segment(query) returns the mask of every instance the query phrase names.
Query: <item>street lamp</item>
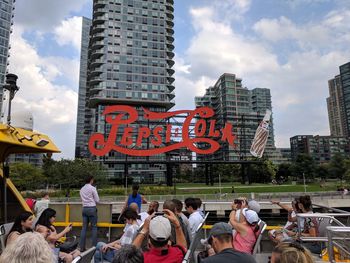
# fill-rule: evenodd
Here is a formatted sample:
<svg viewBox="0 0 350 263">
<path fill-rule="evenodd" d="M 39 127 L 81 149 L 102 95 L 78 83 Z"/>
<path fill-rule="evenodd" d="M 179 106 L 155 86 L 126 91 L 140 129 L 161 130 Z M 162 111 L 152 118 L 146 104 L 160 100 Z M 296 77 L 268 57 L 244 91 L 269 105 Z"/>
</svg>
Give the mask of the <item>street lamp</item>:
<svg viewBox="0 0 350 263">
<path fill-rule="evenodd" d="M 10 125 L 11 123 L 11 103 L 16 93 L 19 89 L 16 82 L 17 82 L 18 76 L 14 74 L 7 74 L 6 77 L 6 84 L 2 88 L 9 91 L 9 100 L 8 109 L 7 124 Z M 7 162 L 3 164 L 4 178 L 3 177 L 4 183 L 4 198 L 3 196 L 4 202 L 4 218 L 5 224 L 7 221 L 7 180 L 9 176 L 9 167 L 8 162 Z"/>
<path fill-rule="evenodd" d="M 9 100 L 8 109 L 7 124 L 10 125 L 11 123 L 11 103 L 14 98 L 15 95 L 19 89 L 16 82 L 17 82 L 18 76 L 14 74 L 7 74 L 6 77 L 6 84 L 2 88 L 9 91 Z"/>
</svg>

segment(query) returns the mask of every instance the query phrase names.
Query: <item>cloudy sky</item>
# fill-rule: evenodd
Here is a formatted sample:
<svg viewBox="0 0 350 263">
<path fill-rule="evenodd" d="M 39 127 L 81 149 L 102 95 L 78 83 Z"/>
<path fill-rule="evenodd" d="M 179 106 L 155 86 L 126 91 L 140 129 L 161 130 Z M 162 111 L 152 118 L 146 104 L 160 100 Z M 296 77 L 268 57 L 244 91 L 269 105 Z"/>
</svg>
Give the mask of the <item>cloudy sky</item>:
<svg viewBox="0 0 350 263">
<path fill-rule="evenodd" d="M 243 84 L 250 89 L 258 87 L 271 89 L 275 127 L 276 143 L 278 147 L 289 147 L 289 138 L 297 134 L 310 134 L 329 135 L 326 101 L 328 94 L 327 80 L 339 73 L 339 66 L 350 61 L 350 1 L 344 0 L 175 0 L 175 29 L 176 109 L 194 109 L 194 96 L 203 94 L 207 87 L 214 84 L 218 77 L 225 72 L 234 73 L 243 80 Z M 11 43 L 10 72 L 18 74 L 21 89 L 15 99 L 15 109 L 28 110 L 34 114 L 34 128 L 51 136 L 63 153 L 55 157 L 73 158 L 74 154 L 81 31 L 81 16 L 91 17 L 92 0 L 16 0 L 15 18 Z"/>
</svg>

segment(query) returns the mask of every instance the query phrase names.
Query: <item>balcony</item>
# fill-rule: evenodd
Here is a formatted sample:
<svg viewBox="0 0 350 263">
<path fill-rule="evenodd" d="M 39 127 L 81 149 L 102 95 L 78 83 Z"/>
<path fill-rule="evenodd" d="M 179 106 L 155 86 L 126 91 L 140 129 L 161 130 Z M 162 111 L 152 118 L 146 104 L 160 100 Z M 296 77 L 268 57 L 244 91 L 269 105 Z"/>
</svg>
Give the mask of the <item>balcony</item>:
<svg viewBox="0 0 350 263">
<path fill-rule="evenodd" d="M 96 41 L 92 43 L 91 48 L 92 50 L 99 49 L 103 47 L 104 47 L 105 44 L 104 41 Z"/>
<path fill-rule="evenodd" d="M 103 59 L 94 59 L 96 60 L 92 60 L 90 63 L 90 67 L 93 68 L 97 67 L 105 63 Z"/>
<path fill-rule="evenodd" d="M 171 76 L 167 76 L 168 83 L 171 84 L 175 81 L 175 78 Z"/>
<path fill-rule="evenodd" d="M 97 50 L 92 50 L 90 54 L 91 59 L 97 59 L 104 55 L 104 50 L 102 49 L 95 49 Z"/>
<path fill-rule="evenodd" d="M 172 12 L 167 11 L 166 14 L 167 20 L 173 20 L 174 18 L 174 16 Z"/>
<path fill-rule="evenodd" d="M 166 95 L 168 95 L 170 100 L 174 99 L 175 97 L 175 92 L 171 92 Z"/>
<path fill-rule="evenodd" d="M 174 52 L 167 50 L 166 53 L 168 58 L 172 59 L 174 56 L 175 55 Z"/>
<path fill-rule="evenodd" d="M 166 69 L 168 74 L 171 75 L 173 75 L 175 72 L 176 71 L 171 68 L 168 68 Z"/>
<path fill-rule="evenodd" d="M 174 34 L 174 30 L 171 28 L 167 27 L 166 29 L 167 33 L 171 34 L 172 36 Z"/>
<path fill-rule="evenodd" d="M 99 32 L 103 32 L 106 28 L 104 24 L 96 24 L 98 25 L 94 25 L 92 28 L 92 33 L 94 34 Z"/>
<path fill-rule="evenodd" d="M 175 47 L 174 46 L 172 43 L 173 42 L 167 41 L 166 44 L 167 48 L 172 51 Z"/>
<path fill-rule="evenodd" d="M 175 87 L 176 86 L 171 85 L 167 85 L 167 87 L 170 92 L 174 91 Z"/>
<path fill-rule="evenodd" d="M 108 1 L 106 0 L 96 0 L 98 1 L 93 1 L 95 2 L 94 4 L 94 8 L 99 8 L 103 7 L 108 4 Z"/>
<path fill-rule="evenodd" d="M 175 63 L 172 59 L 168 58 L 167 57 L 166 61 L 169 67 L 171 68 Z"/>
<path fill-rule="evenodd" d="M 89 85 L 94 85 L 98 84 L 103 81 L 98 75 L 97 77 L 93 77 L 88 80 Z"/>
<path fill-rule="evenodd" d="M 107 11 L 105 8 L 95 8 L 93 11 L 94 17 L 96 14 L 96 16 L 105 14 Z"/>
<path fill-rule="evenodd" d="M 174 28 L 174 22 L 171 20 L 166 20 L 166 22 L 167 26 L 172 28 L 173 26 Z"/>
<path fill-rule="evenodd" d="M 90 76 L 92 77 L 97 76 L 103 73 L 103 67 L 101 66 L 102 67 L 97 67 L 92 70 L 90 70 Z"/>
<path fill-rule="evenodd" d="M 171 35 L 166 35 L 166 40 L 169 42 L 174 42 L 174 37 Z"/>
<path fill-rule="evenodd" d="M 166 3 L 166 10 L 169 11 L 174 12 L 174 8 L 172 4 L 168 3 Z"/>
<path fill-rule="evenodd" d="M 106 16 L 104 15 L 100 16 L 102 15 L 98 16 L 95 17 L 94 15 L 93 21 L 93 25 L 95 25 L 103 23 L 108 20 Z"/>
<path fill-rule="evenodd" d="M 92 35 L 92 40 L 93 42 L 96 41 L 102 40 L 105 36 L 105 34 L 103 33 L 97 33 Z"/>
</svg>

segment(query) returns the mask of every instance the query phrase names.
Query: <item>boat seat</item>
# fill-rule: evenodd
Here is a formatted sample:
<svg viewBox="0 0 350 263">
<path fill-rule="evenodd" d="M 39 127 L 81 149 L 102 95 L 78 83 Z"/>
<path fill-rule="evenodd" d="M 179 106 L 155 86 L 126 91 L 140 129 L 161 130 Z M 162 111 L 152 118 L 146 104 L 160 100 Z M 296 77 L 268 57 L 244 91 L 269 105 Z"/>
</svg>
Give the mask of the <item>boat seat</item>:
<svg viewBox="0 0 350 263">
<path fill-rule="evenodd" d="M 6 240 L 9 233 L 14 224 L 14 222 L 10 222 L 12 223 L 7 223 L 0 226 L 0 247 L 2 252 L 5 248 L 6 244 Z"/>
</svg>

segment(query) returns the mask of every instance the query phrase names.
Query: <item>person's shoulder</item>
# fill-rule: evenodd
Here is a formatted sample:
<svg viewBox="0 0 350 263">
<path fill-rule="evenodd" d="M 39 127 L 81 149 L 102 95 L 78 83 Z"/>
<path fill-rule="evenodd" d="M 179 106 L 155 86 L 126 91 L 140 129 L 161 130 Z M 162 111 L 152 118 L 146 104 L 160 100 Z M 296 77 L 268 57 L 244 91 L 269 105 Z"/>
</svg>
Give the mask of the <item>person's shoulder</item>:
<svg viewBox="0 0 350 263">
<path fill-rule="evenodd" d="M 240 260 L 244 260 L 241 262 L 248 263 L 254 263 L 256 262 L 253 256 L 249 254 L 245 253 L 232 249 L 233 250 L 228 250 L 227 252 L 233 255 L 235 255 L 236 258 L 237 256 Z"/>
</svg>

